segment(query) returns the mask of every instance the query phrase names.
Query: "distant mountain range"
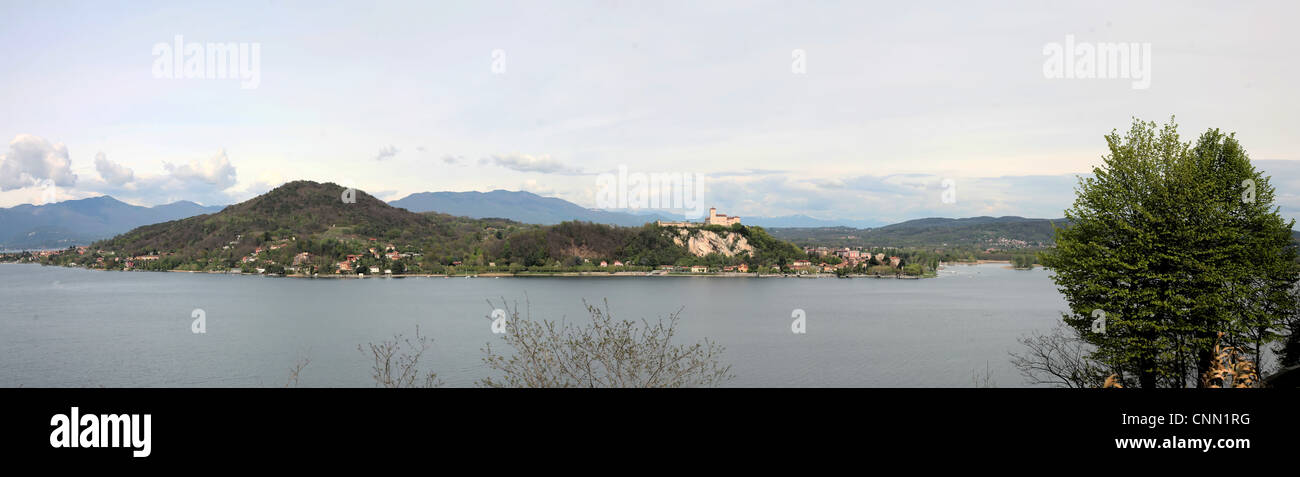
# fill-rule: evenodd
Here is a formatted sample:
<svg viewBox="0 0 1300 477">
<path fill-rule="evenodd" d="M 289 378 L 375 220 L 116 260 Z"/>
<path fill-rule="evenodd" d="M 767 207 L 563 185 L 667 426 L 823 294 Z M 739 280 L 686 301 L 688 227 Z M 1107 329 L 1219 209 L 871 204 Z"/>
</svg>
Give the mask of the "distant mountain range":
<svg viewBox="0 0 1300 477">
<path fill-rule="evenodd" d="M 128 204 L 109 196 L 101 196 L 92 198 L 73 200 L 44 205 L 30 205 L 26 204 L 0 210 L 0 250 L 56 248 L 87 244 L 93 241 L 114 236 L 140 226 L 175 220 L 205 214 L 219 212 L 225 206 L 204 206 L 188 201 L 182 201 L 151 207 L 145 207 Z"/>
<path fill-rule="evenodd" d="M 681 220 L 681 217 L 671 217 L 655 214 L 644 215 L 588 209 L 558 198 L 543 197 L 529 192 L 518 191 L 495 190 L 488 192 L 425 192 L 412 194 L 400 199 L 389 202 L 389 205 L 413 212 L 435 212 L 478 219 L 487 218 L 502 218 L 529 224 L 552 225 L 567 221 L 581 221 L 624 226 L 638 226 L 658 220 Z"/>
<path fill-rule="evenodd" d="M 1054 227 L 1065 227 L 1069 222 L 1065 219 L 1040 219 L 1011 216 L 997 217 L 982 216 L 969 218 L 923 218 L 871 229 L 860 229 L 847 227 L 788 228 L 772 229 L 772 235 L 778 238 L 792 241 L 798 244 L 834 247 L 868 246 L 927 247 L 966 246 L 995 246 L 999 248 L 1040 247 L 1054 243 Z"/>
<path fill-rule="evenodd" d="M 494 190 L 489 192 L 427 192 L 412 194 L 400 199 L 389 202 L 392 206 L 406 209 L 413 212 L 436 212 L 473 218 L 504 218 L 524 223 L 550 225 L 568 221 L 581 221 L 624 226 L 638 226 L 658 220 L 681 221 L 683 216 L 652 211 L 638 212 L 623 212 L 585 208 L 562 199 L 541 196 L 525 191 Z M 870 227 L 885 225 L 881 222 L 853 220 L 824 220 L 801 215 L 777 217 L 742 217 L 743 224 L 767 227 L 820 227 L 839 226 Z"/>
<path fill-rule="evenodd" d="M 0 210 L 0 250 L 55 248 L 89 244 L 94 241 L 111 237 L 141 226 L 219 212 L 226 206 L 205 206 L 185 201 L 151 207 L 134 206 L 120 201 L 109 195 L 45 205 L 22 205 Z M 585 208 L 562 199 L 547 197 L 524 191 L 495 190 L 488 192 L 421 192 L 393 201 L 389 205 L 417 213 L 434 212 L 477 219 L 500 218 L 528 224 L 552 225 L 568 221 L 580 221 L 623 226 L 638 226 L 658 220 L 681 221 L 683 216 L 652 211 L 614 211 Z M 818 227 L 841 226 L 869 227 L 883 224 L 877 222 L 824 220 L 801 215 L 778 217 L 743 217 L 744 224 L 768 227 Z"/>
<path fill-rule="evenodd" d="M 943 244 L 976 244 L 1001 238 L 1047 243 L 1052 240 L 1051 222 L 1063 223 L 1061 219 L 1054 220 L 1013 217 L 980 217 L 959 219 L 929 218 L 888 225 L 871 221 L 819 219 L 801 215 L 778 217 L 742 217 L 742 223 L 772 229 L 773 236 L 803 244 L 850 246 L 854 245 L 939 246 Z M 58 248 L 86 244 L 117 235 L 142 226 L 220 212 L 226 206 L 204 206 L 186 201 L 151 207 L 134 206 L 107 196 L 40 205 L 23 205 L 0 210 L 0 250 Z M 489 192 L 427 192 L 412 194 L 386 204 L 417 213 L 431 212 L 475 219 L 505 219 L 525 224 L 552 225 L 568 221 L 580 221 L 634 227 L 658 220 L 680 221 L 684 217 L 654 211 L 632 212 L 591 209 L 563 200 L 523 191 L 494 190 Z"/>
</svg>

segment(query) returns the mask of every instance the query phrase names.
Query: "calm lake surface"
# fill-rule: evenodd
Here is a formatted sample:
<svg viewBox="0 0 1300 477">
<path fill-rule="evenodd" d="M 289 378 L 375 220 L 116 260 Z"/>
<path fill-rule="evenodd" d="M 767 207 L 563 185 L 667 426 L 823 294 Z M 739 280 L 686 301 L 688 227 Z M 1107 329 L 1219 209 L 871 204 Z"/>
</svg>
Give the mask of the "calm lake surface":
<svg viewBox="0 0 1300 477">
<path fill-rule="evenodd" d="M 312 360 L 300 375 L 300 386 L 370 387 L 369 358 L 357 346 L 419 329 L 435 341 L 421 362 L 449 386 L 472 386 L 489 372 L 481 363 L 483 345 L 501 340 L 491 333 L 488 300 L 529 303 L 533 318 L 588 320 L 582 300 L 599 303 L 607 299 L 616 319 L 655 319 L 682 309 L 676 344 L 686 344 L 707 337 L 726 347 L 723 360 L 733 365 L 734 386 L 972 387 L 987 368 L 996 387 L 1023 387 L 1022 379 L 1009 363 L 1008 352 L 1019 349 L 1016 338 L 1032 331 L 1050 329 L 1067 306 L 1045 270 L 1017 271 L 1000 264 L 947 267 L 939 278 L 922 280 L 706 278 L 702 277 L 299 279 L 183 273 L 113 272 L 0 263 L 0 387 L 217 387 L 284 386 L 294 363 L 303 356 Z M 791 333 L 792 310 L 806 310 L 807 334 Z M 205 311 L 207 333 L 194 335 L 190 328 L 194 309 Z"/>
</svg>

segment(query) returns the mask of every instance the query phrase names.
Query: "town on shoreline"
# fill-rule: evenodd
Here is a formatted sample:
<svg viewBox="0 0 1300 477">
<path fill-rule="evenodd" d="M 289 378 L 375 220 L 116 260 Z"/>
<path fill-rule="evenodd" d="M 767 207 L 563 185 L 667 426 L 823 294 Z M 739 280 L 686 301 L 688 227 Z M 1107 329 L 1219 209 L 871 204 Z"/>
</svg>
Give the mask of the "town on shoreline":
<svg viewBox="0 0 1300 477">
<path fill-rule="evenodd" d="M 664 269 L 647 271 L 529 271 L 511 272 L 489 271 L 482 272 L 470 271 L 449 274 L 417 273 L 406 273 L 396 274 L 389 270 L 377 271 L 369 275 L 365 273 L 345 274 L 279 274 L 256 270 L 248 272 L 241 269 L 219 270 L 166 270 L 135 268 L 104 268 L 88 267 L 77 264 L 62 264 L 44 263 L 38 260 L 13 260 L 3 259 L 0 264 L 22 264 L 76 268 L 92 271 L 123 272 L 153 272 L 252 276 L 279 278 L 316 279 L 431 278 L 536 278 L 559 277 L 593 278 L 652 277 L 716 278 L 794 278 L 801 279 L 856 278 L 917 280 L 925 278 L 936 278 L 938 274 L 934 273 L 921 276 L 900 274 L 877 274 L 855 273 L 845 274 L 812 272 L 806 273 L 712 272 L 695 272 Z M 954 266 L 971 266 L 995 263 L 1007 264 L 1007 268 L 1029 268 L 1013 266 L 1013 261 L 980 259 L 948 262 L 940 262 L 938 270 Z M 0 256 L 29 253 L 30 252 L 4 252 Z"/>
<path fill-rule="evenodd" d="M 331 224 L 321 232 L 296 232 L 283 227 L 273 231 L 231 233 L 203 232 L 204 224 L 179 222 L 147 227 L 105 241 L 54 250 L 26 251 L 0 254 L 0 261 L 127 271 L 166 271 L 310 278 L 423 277 L 567 277 L 679 276 L 782 278 L 884 278 L 911 279 L 936 277 L 941 264 L 974 261 L 978 258 L 960 247 L 933 248 L 870 246 L 817 246 L 816 242 L 800 245 L 772 237 L 763 228 L 742 226 L 739 217 L 725 215 L 712 208 L 703 222 L 656 222 L 635 229 L 571 221 L 554 226 L 534 226 L 460 218 L 440 218 L 465 229 L 446 238 L 437 238 L 439 222 L 424 216 L 407 216 L 427 229 L 423 235 L 395 228 L 373 236 L 353 227 Z M 1017 269 L 1032 261 L 1032 255 L 1012 257 Z M 281 189 L 328 187 L 318 184 L 296 183 Z M 410 214 L 400 209 L 389 213 Z M 225 212 L 207 220 L 216 220 Z"/>
</svg>

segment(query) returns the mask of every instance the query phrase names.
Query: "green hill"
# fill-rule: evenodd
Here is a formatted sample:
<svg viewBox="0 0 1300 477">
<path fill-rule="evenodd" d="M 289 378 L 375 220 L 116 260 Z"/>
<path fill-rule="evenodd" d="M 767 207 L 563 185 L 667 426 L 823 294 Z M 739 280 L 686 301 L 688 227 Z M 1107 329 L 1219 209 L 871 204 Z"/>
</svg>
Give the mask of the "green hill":
<svg viewBox="0 0 1300 477">
<path fill-rule="evenodd" d="M 805 246 L 848 247 L 917 247 L 922 248 L 945 247 L 986 247 L 1006 249 L 1019 248 L 1039 248 L 1049 246 L 1053 243 L 1053 225 L 1060 227 L 1066 224 L 1065 219 L 1038 219 L 1007 216 L 1008 217 L 936 218 L 918 219 L 872 229 L 858 229 L 846 227 L 802 228 L 783 228 L 770 230 L 773 236 Z"/>
<path fill-rule="evenodd" d="M 795 245 L 774 238 L 758 227 L 700 227 L 686 231 L 647 224 L 641 227 L 623 227 L 580 222 L 566 222 L 549 226 L 524 224 L 504 219 L 473 219 L 430 212 L 415 213 L 389 205 L 362 191 L 355 191 L 355 202 L 343 202 L 344 187 L 298 180 L 216 213 L 140 227 L 117 237 L 92 244 L 92 250 L 105 250 L 102 267 L 162 270 L 227 270 L 233 268 L 308 273 L 336 273 L 340 262 L 349 262 L 343 273 L 375 268 L 402 273 L 441 273 L 460 270 L 504 271 L 580 269 L 618 260 L 630 267 L 650 268 L 665 265 L 785 264 L 804 255 Z"/>
<path fill-rule="evenodd" d="M 512 223 L 504 220 L 467 220 L 439 214 L 416 214 L 390 206 L 363 191 L 355 191 L 355 203 L 346 203 L 341 199 L 345 188 L 332 183 L 323 184 L 307 181 L 295 181 L 283 185 L 265 194 L 229 207 L 217 213 L 140 227 L 111 239 L 95 243 L 95 247 L 122 251 L 131 254 L 164 251 L 181 254 L 201 253 L 229 246 L 244 248 L 266 242 L 270 239 L 329 238 L 340 240 L 373 238 L 389 242 L 416 242 L 431 239 L 447 240 L 477 229 L 506 226 Z"/>
</svg>

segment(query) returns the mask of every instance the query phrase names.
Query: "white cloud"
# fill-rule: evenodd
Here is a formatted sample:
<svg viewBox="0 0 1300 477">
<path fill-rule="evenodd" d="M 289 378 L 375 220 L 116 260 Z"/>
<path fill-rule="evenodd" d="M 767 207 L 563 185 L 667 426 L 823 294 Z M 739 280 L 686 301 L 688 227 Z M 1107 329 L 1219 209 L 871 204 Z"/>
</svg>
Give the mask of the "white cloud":
<svg viewBox="0 0 1300 477">
<path fill-rule="evenodd" d="M 534 179 L 527 179 L 520 184 L 519 188 L 520 190 L 529 192 L 543 196 L 556 196 L 557 192 L 555 188 L 541 183 Z"/>
<path fill-rule="evenodd" d="M 284 181 L 280 177 L 264 172 L 253 182 L 245 184 L 237 182 L 237 173 L 223 149 L 209 158 L 192 160 L 187 163 L 163 163 L 164 172 L 156 174 L 138 173 L 133 169 L 108 159 L 105 153 L 97 154 L 93 164 L 98 175 L 78 182 L 77 188 L 86 193 L 109 195 L 129 203 L 148 205 L 155 205 L 186 200 L 208 205 L 225 205 L 259 194 Z"/>
<path fill-rule="evenodd" d="M 58 186 L 67 187 L 74 185 L 77 177 L 72 173 L 68 150 L 63 144 L 53 144 L 42 138 L 27 134 L 19 134 L 11 142 L 7 153 L 0 157 L 0 191 L 16 189 L 32 186 L 47 180 Z"/>
<path fill-rule="evenodd" d="M 122 186 L 134 180 L 134 171 L 115 162 L 108 160 L 103 152 L 96 153 L 94 162 L 96 170 L 101 178 L 107 183 L 116 186 Z"/>
<path fill-rule="evenodd" d="M 216 155 L 206 160 L 192 160 L 187 164 L 177 165 L 165 162 L 164 167 L 173 179 L 185 183 L 193 183 L 197 182 L 211 185 L 220 190 L 228 188 L 236 183 L 236 170 L 231 164 L 224 149 Z"/>
<path fill-rule="evenodd" d="M 380 161 L 393 158 L 399 153 L 399 149 L 392 145 L 391 145 L 381 147 L 379 152 L 375 158 L 375 159 Z"/>
<path fill-rule="evenodd" d="M 580 174 L 581 170 L 566 165 L 548 155 L 535 156 L 527 154 L 512 153 L 514 154 L 494 155 L 481 159 L 479 163 L 495 165 L 520 172 L 533 172 L 553 174 Z"/>
</svg>

